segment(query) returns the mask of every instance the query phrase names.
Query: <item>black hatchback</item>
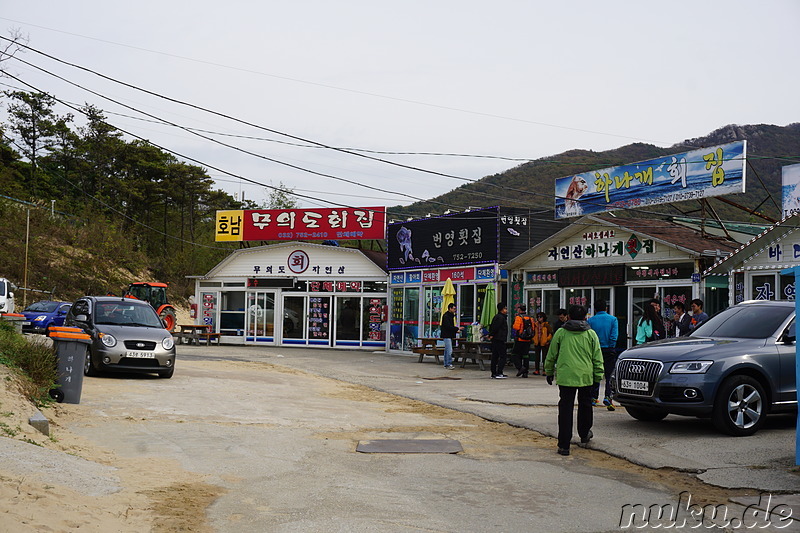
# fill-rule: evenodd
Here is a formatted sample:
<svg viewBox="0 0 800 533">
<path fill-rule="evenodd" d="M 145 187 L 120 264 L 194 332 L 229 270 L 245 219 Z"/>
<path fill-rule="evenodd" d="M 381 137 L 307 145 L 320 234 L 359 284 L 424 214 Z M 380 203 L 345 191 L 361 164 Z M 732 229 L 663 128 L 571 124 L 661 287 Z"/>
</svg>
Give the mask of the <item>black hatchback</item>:
<svg viewBox="0 0 800 533">
<path fill-rule="evenodd" d="M 688 336 L 657 341 L 633 347 L 620 355 L 614 373 L 615 398 L 636 420 L 657 421 L 671 414 L 709 418 L 720 431 L 737 436 L 751 435 L 761 427 L 767 414 L 797 410 L 795 352 L 795 301 L 750 301 L 730 307 L 710 318 Z"/>
</svg>

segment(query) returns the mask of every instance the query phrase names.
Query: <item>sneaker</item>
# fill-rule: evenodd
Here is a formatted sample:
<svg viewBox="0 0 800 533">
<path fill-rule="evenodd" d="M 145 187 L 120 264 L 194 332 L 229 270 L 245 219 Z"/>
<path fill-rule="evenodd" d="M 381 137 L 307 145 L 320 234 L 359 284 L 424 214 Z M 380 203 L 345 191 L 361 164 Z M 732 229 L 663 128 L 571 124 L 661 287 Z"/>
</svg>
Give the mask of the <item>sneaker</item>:
<svg viewBox="0 0 800 533">
<path fill-rule="evenodd" d="M 584 448 L 588 447 L 588 445 L 590 441 L 593 437 L 593 433 L 590 429 L 586 437 L 581 437 L 579 446 L 583 447 Z"/>
<path fill-rule="evenodd" d="M 491 375 L 491 377 L 490 375 L 491 379 L 496 379 L 499 377 L 496 375 Z"/>
<path fill-rule="evenodd" d="M 609 406 L 612 405 L 612 401 L 609 397 L 605 397 L 603 401 L 603 403 L 605 406 Z"/>
<path fill-rule="evenodd" d="M 592 406 L 595 407 L 601 407 L 604 405 L 596 398 L 592 400 Z"/>
<path fill-rule="evenodd" d="M 540 372 L 535 370 L 532 374 L 535 375 L 540 375 Z"/>
<path fill-rule="evenodd" d="M 501 374 L 494 377 L 497 379 L 506 379 L 509 377 L 503 374 Z"/>
<path fill-rule="evenodd" d="M 444 368 L 448 370 L 452 370 L 456 368 L 455 367 L 454 365 L 448 365 L 444 367 Z"/>
<path fill-rule="evenodd" d="M 557 452 L 559 455 L 566 456 L 570 455 L 570 452 L 568 448 L 564 448 L 558 447 Z"/>
</svg>

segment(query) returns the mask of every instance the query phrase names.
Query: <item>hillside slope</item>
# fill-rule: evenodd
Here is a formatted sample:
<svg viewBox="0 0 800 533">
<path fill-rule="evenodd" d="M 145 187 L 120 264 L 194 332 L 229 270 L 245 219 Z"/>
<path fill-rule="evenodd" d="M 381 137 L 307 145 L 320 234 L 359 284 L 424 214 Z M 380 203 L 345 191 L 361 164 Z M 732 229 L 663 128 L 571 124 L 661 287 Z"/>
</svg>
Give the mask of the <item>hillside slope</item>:
<svg viewBox="0 0 800 533">
<path fill-rule="evenodd" d="M 483 207 L 495 205 L 541 209 L 552 213 L 554 206 L 554 182 L 556 178 L 587 171 L 636 162 L 670 154 L 688 151 L 694 148 L 724 144 L 740 140 L 748 140 L 747 193 L 729 198 L 735 202 L 760 211 L 776 219 L 780 219 L 781 166 L 800 162 L 800 122 L 786 126 L 762 125 L 728 125 L 703 137 L 688 139 L 681 143 L 665 148 L 643 143 L 636 143 L 601 152 L 577 149 L 522 164 L 504 172 L 485 177 L 477 182 L 466 184 L 428 201 L 389 208 L 389 215 L 401 218 L 400 214 L 422 216 L 428 213 L 442 213 L 448 206 L 463 209 L 469 206 Z M 751 216 L 740 210 L 716 200 L 710 201 L 722 218 L 733 220 L 749 220 Z M 649 209 L 675 215 L 698 210 L 698 202 L 683 202 L 677 205 Z"/>
</svg>

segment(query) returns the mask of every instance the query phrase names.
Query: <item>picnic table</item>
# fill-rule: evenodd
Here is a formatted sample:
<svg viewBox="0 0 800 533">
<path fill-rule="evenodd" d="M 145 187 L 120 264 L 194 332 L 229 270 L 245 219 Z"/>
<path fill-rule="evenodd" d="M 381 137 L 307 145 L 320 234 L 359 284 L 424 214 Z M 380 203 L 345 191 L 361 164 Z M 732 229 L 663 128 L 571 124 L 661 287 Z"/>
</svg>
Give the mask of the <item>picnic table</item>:
<svg viewBox="0 0 800 533">
<path fill-rule="evenodd" d="M 477 363 L 481 370 L 485 370 L 483 362 L 485 359 L 491 361 L 491 341 L 465 341 L 459 340 L 459 344 L 460 350 L 459 354 L 462 359 L 461 367 L 464 368 L 469 358 L 473 363 Z M 506 350 L 513 346 L 513 342 L 506 342 Z"/>
<path fill-rule="evenodd" d="M 423 362 L 424 355 L 433 355 L 437 364 L 440 364 L 439 356 L 444 354 L 444 346 L 438 346 L 438 342 L 444 340 L 440 338 L 434 338 L 420 337 L 418 340 L 418 346 L 412 348 L 412 352 L 419 354 L 419 358 L 418 362 Z"/>
<path fill-rule="evenodd" d="M 188 345 L 193 342 L 198 345 L 200 344 L 200 340 L 203 339 L 206 341 L 207 345 L 211 345 L 212 340 L 216 340 L 218 346 L 220 342 L 220 333 L 212 332 L 212 325 L 204 324 L 180 324 L 176 327 L 180 329 L 174 336 L 178 339 L 178 343 L 182 344 L 185 339 Z"/>
</svg>

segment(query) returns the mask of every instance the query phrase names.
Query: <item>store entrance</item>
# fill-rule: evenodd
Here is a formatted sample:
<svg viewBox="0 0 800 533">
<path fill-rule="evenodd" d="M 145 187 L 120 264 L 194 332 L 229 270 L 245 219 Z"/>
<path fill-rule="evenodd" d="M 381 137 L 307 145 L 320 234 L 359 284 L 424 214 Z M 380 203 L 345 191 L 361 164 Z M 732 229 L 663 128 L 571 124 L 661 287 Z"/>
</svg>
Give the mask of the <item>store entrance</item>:
<svg viewBox="0 0 800 533">
<path fill-rule="evenodd" d="M 275 321 L 276 311 L 275 307 L 276 295 L 276 291 L 258 291 L 247 293 L 247 304 L 245 318 L 245 342 L 257 344 L 275 344 L 276 340 Z"/>
</svg>

